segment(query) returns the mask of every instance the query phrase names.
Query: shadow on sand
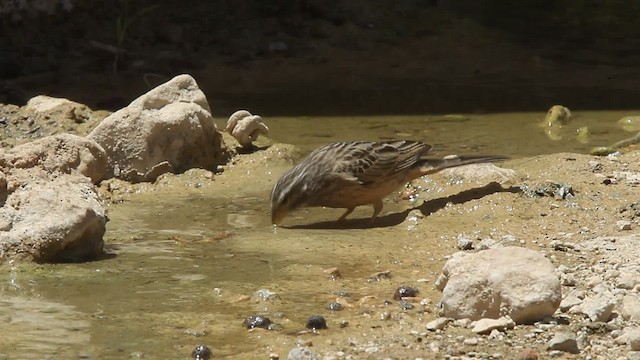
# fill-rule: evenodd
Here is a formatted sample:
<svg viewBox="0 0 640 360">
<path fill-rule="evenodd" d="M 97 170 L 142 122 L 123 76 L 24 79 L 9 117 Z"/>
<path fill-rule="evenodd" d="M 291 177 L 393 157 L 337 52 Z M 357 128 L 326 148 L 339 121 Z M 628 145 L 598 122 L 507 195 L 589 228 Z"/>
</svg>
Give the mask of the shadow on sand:
<svg viewBox="0 0 640 360">
<path fill-rule="evenodd" d="M 519 186 L 512 186 L 504 189 L 498 182 L 492 182 L 482 187 L 469 189 L 447 197 L 429 200 L 424 202 L 419 206 L 408 209 L 402 212 L 380 216 L 374 219 L 369 218 L 349 219 L 340 222 L 336 221 L 325 221 L 316 223 L 290 226 L 285 226 L 285 228 L 294 229 L 356 229 L 379 228 L 394 226 L 403 222 L 411 211 L 416 209 L 426 216 L 444 208 L 448 203 L 459 204 L 478 199 L 491 194 L 504 192 L 515 193 L 523 192 Z"/>
</svg>

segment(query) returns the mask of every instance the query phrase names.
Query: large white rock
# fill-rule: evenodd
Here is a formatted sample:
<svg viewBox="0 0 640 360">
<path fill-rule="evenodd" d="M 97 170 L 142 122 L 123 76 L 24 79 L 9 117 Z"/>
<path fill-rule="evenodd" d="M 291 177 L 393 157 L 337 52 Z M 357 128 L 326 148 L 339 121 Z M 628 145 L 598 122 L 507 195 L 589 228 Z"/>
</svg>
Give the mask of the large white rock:
<svg viewBox="0 0 640 360">
<path fill-rule="evenodd" d="M 442 302 L 444 316 L 457 319 L 466 318 L 477 320 L 483 318 L 497 318 L 508 315 L 517 323 L 530 323 L 554 314 L 562 299 L 560 278 L 550 261 L 538 252 L 521 247 L 505 247 L 485 250 L 477 253 L 456 253 L 446 263 L 436 285 L 443 293 Z"/>
<path fill-rule="evenodd" d="M 94 258 L 103 254 L 103 236 L 105 231 L 106 217 L 104 209 L 89 178 L 84 176 L 63 174 L 52 176 L 37 167 L 30 169 L 19 169 L 5 178 L 4 199 L 3 205 L 0 209 L 0 259 L 15 258 L 25 258 L 38 262 L 69 261 L 79 261 Z M 6 182 L 24 184 L 8 192 Z"/>
<path fill-rule="evenodd" d="M 103 237 L 105 230 L 106 218 L 105 211 L 99 199 L 94 184 L 105 178 L 107 167 L 106 155 L 102 147 L 92 140 L 69 134 L 61 134 L 47 137 L 6 150 L 0 150 L 0 261 L 10 258 L 17 259 L 26 259 L 38 262 L 89 260 L 103 254 Z"/>
<path fill-rule="evenodd" d="M 46 115 L 54 119 L 65 121 L 70 121 L 76 123 L 81 123 L 91 118 L 91 109 L 85 105 L 63 98 L 57 98 L 44 95 L 39 95 L 30 99 L 27 103 L 25 107 L 27 110 Z"/>
<path fill-rule="evenodd" d="M 87 137 L 99 143 L 105 150 L 108 156 L 110 175 L 127 181 L 151 181 L 161 174 L 167 172 L 181 172 L 196 167 L 214 170 L 218 164 L 223 162 L 223 145 L 222 138 L 214 123 L 206 97 L 192 77 L 188 75 L 179 75 L 136 99 L 128 106 L 112 114 L 103 120 Z"/>
<path fill-rule="evenodd" d="M 70 174 L 79 174 L 89 177 L 95 184 L 104 179 L 107 173 L 107 158 L 104 149 L 95 141 L 71 134 L 59 134 L 46 137 L 6 150 L 0 149 L 0 166 L 5 167 L 23 169 L 38 167 L 52 174 L 58 172 Z"/>
</svg>

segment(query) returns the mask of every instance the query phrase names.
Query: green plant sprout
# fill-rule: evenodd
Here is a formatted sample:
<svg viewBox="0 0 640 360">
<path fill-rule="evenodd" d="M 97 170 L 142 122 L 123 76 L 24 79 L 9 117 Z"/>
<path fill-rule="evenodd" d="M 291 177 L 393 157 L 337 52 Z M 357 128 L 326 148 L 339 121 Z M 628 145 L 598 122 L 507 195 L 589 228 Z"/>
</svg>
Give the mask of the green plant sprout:
<svg viewBox="0 0 640 360">
<path fill-rule="evenodd" d="M 117 17 L 115 25 L 116 38 L 117 42 L 116 51 L 114 57 L 113 68 L 113 72 L 117 74 L 119 59 L 120 61 L 120 54 L 123 53 L 123 44 L 126 37 L 127 31 L 129 26 L 133 23 L 135 19 L 154 10 L 159 5 L 154 5 L 143 8 L 138 11 L 131 16 L 129 16 L 129 0 L 123 0 L 124 8 L 122 13 Z"/>
</svg>

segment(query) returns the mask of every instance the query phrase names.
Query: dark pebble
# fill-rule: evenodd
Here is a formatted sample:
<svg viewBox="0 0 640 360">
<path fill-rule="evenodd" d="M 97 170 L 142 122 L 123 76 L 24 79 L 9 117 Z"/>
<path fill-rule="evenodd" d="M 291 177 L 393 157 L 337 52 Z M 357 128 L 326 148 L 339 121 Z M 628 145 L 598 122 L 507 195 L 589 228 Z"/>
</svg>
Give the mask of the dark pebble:
<svg viewBox="0 0 640 360">
<path fill-rule="evenodd" d="M 327 304 L 326 308 L 331 311 L 338 311 L 343 310 L 343 307 L 340 303 L 334 302 Z"/>
<path fill-rule="evenodd" d="M 418 295 L 419 291 L 418 289 L 413 287 L 407 286 L 400 286 L 395 292 L 393 297 L 395 300 L 399 300 L 406 297 L 415 297 Z"/>
<path fill-rule="evenodd" d="M 313 315 L 308 318 L 306 325 L 306 328 L 311 329 L 317 330 L 318 329 L 327 329 L 327 326 L 326 321 L 324 317 L 320 315 Z"/>
<path fill-rule="evenodd" d="M 405 310 L 410 310 L 414 308 L 415 306 L 412 304 L 404 300 L 400 300 L 399 304 L 402 309 Z"/>
<path fill-rule="evenodd" d="M 192 355 L 194 359 L 199 360 L 207 360 L 211 358 L 212 356 L 212 352 L 210 348 L 204 345 L 197 345 L 192 352 Z"/>
<path fill-rule="evenodd" d="M 270 329 L 271 328 L 273 323 L 272 322 L 269 318 L 258 315 L 252 315 L 254 316 L 250 316 L 243 321 L 243 325 L 249 329 L 258 328 Z"/>
</svg>

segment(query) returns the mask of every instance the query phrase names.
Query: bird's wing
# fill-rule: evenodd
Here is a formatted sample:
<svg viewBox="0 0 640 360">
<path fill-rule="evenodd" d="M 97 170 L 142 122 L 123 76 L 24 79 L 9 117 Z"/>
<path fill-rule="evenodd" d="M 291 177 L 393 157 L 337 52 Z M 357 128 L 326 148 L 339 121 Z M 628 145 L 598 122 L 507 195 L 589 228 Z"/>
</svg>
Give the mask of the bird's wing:
<svg viewBox="0 0 640 360">
<path fill-rule="evenodd" d="M 344 154 L 337 162 L 335 171 L 342 174 L 346 180 L 355 181 L 363 185 L 378 181 L 382 178 L 394 175 L 407 169 L 416 164 L 419 158 L 427 153 L 432 148 L 428 145 L 417 141 L 392 141 L 390 142 L 363 142 L 354 144 L 352 150 Z"/>
</svg>

